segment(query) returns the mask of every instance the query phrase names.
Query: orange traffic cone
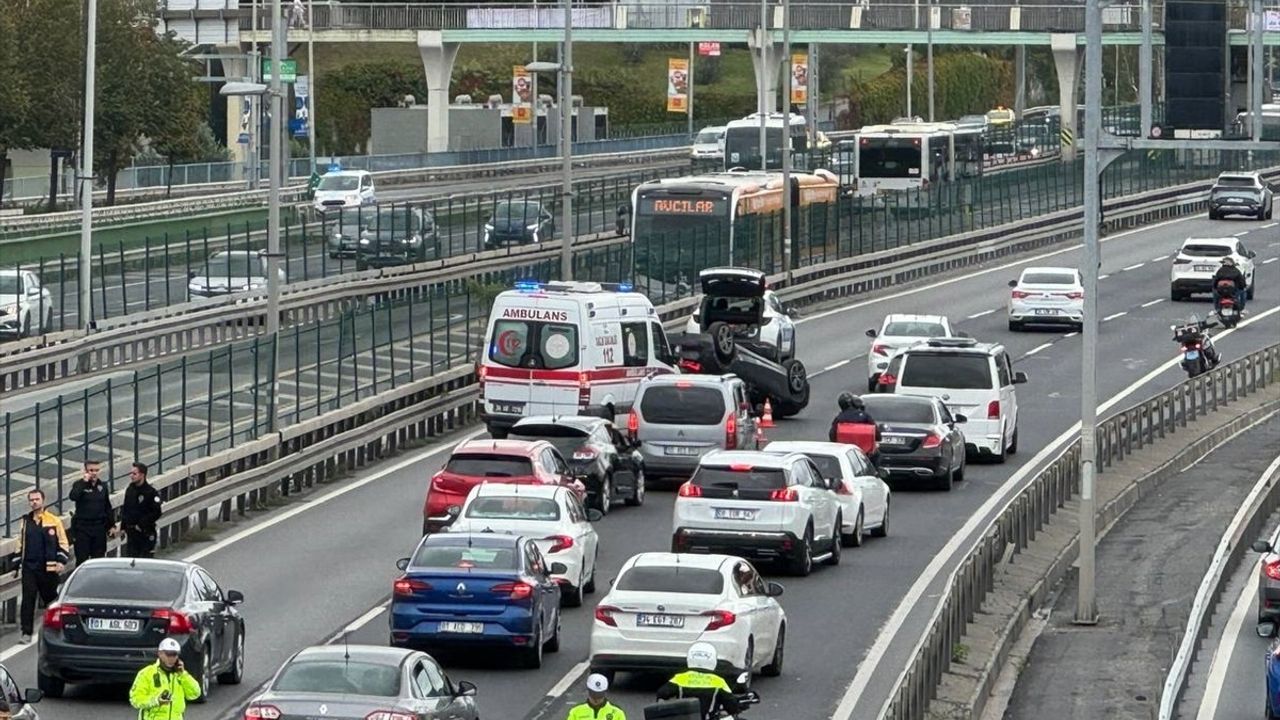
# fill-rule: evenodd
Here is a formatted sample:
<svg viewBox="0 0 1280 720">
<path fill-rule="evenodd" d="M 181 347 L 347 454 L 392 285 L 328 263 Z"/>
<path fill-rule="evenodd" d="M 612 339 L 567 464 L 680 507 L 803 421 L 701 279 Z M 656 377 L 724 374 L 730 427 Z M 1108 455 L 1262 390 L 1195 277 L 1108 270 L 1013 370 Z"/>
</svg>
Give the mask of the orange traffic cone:
<svg viewBox="0 0 1280 720">
<path fill-rule="evenodd" d="M 761 426 L 758 423 L 755 430 L 755 449 L 759 450 L 768 442 Z"/>
<path fill-rule="evenodd" d="M 763 413 L 759 427 L 762 428 L 775 428 L 770 400 L 766 397 Z"/>
</svg>

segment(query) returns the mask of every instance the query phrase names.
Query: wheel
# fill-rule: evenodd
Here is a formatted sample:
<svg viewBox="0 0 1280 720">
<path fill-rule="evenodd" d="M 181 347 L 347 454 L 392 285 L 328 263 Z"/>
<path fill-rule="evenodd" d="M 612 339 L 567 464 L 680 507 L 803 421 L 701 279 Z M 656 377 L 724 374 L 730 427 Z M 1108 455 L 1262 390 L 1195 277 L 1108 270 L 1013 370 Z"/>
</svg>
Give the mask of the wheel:
<svg viewBox="0 0 1280 720">
<path fill-rule="evenodd" d="M 813 567 L 813 530 L 811 524 L 806 529 L 803 537 L 800 541 L 799 546 L 796 550 L 796 555 L 789 561 L 789 567 L 791 574 L 802 577 L 810 575 Z"/>
<path fill-rule="evenodd" d="M 612 504 L 612 498 L 613 486 L 611 473 L 606 473 L 601 482 L 600 489 L 596 497 L 595 507 L 604 515 L 608 514 Z"/>
<path fill-rule="evenodd" d="M 52 308 L 49 308 L 45 315 L 45 320 L 41 328 L 41 333 L 46 334 L 52 331 L 53 323 L 53 312 Z"/>
<path fill-rule="evenodd" d="M 959 468 L 955 471 L 954 478 L 955 482 L 960 482 L 964 481 L 967 462 L 966 454 L 963 451 L 960 455 L 960 461 Z"/>
<path fill-rule="evenodd" d="M 953 489 L 954 481 L 954 472 L 953 468 L 948 467 L 944 473 L 934 478 L 934 485 L 935 489 L 940 491 L 949 492 Z"/>
<path fill-rule="evenodd" d="M 582 606 L 584 599 L 585 586 L 584 579 L 580 577 L 577 585 L 562 585 L 561 600 L 562 607 L 578 607 Z"/>
<path fill-rule="evenodd" d="M 596 590 L 596 575 L 598 568 L 598 551 L 597 556 L 593 559 L 592 570 L 591 574 L 583 585 L 583 591 L 588 594 L 594 593 Z"/>
<path fill-rule="evenodd" d="M 625 502 L 627 506 L 636 507 L 644 505 L 645 496 L 645 478 L 642 470 L 635 475 L 634 488 L 631 497 L 628 497 Z"/>
<path fill-rule="evenodd" d="M 807 377 L 807 370 L 800 360 L 791 359 L 782 363 L 783 368 L 787 375 L 787 389 L 791 396 L 790 400 L 795 403 L 807 402 L 809 391 L 809 385 Z"/>
<path fill-rule="evenodd" d="M 1253 300 L 1255 291 L 1253 283 L 1250 283 L 1247 288 L 1246 293 L 1246 300 Z"/>
<path fill-rule="evenodd" d="M 869 533 L 874 537 L 879 538 L 883 538 L 888 536 L 889 529 L 890 513 L 891 504 L 887 500 L 882 523 L 876 528 Z"/>
<path fill-rule="evenodd" d="M 561 619 L 557 613 L 556 625 L 551 638 L 546 644 L 546 651 L 554 653 L 560 651 L 561 625 Z"/>
<path fill-rule="evenodd" d="M 1208 216 L 1210 220 L 1217 220 L 1221 217 L 1212 209 L 1208 211 Z"/>
<path fill-rule="evenodd" d="M 1170 298 L 1172 302 L 1179 302 L 1183 300 L 1185 296 L 1181 293 L 1176 290 L 1171 288 L 1170 293 Z"/>
<path fill-rule="evenodd" d="M 736 345 L 733 335 L 733 330 L 727 323 L 715 322 L 708 327 L 707 332 L 711 338 L 715 359 L 722 366 L 726 366 L 731 363 L 736 356 Z"/>
<path fill-rule="evenodd" d="M 837 566 L 840 564 L 842 548 L 842 540 L 840 532 L 842 525 L 842 517 L 837 515 L 835 523 L 832 530 L 832 537 L 830 545 L 829 556 L 825 563 L 829 566 Z"/>
<path fill-rule="evenodd" d="M 739 672 L 734 674 L 745 674 L 747 679 L 745 685 L 737 686 L 736 678 L 730 679 L 730 685 L 739 692 L 744 693 L 750 689 L 754 675 L 754 639 L 749 637 L 746 652 L 744 658 L 744 665 Z"/>
<path fill-rule="evenodd" d="M 782 672 L 785 653 L 785 638 L 786 626 L 784 622 L 779 627 L 778 635 L 773 656 L 770 663 L 761 669 L 761 674 L 768 677 L 776 677 L 780 676 Z"/>
<path fill-rule="evenodd" d="M 1000 464 L 1004 463 L 1006 461 L 1007 449 L 1001 440 L 1002 445 L 999 453 L 991 456 L 995 463 Z"/>
<path fill-rule="evenodd" d="M 62 697 L 65 691 L 65 683 L 61 678 L 50 676 L 38 671 L 37 674 L 37 686 L 43 693 L 47 697 L 56 699 Z"/>
<path fill-rule="evenodd" d="M 509 431 L 492 425 L 487 426 L 487 430 L 492 439 L 502 440 L 507 438 Z"/>
<path fill-rule="evenodd" d="M 1020 322 L 1009 320 L 1008 323 L 1008 330 L 1012 332 L 1017 332 L 1023 330 L 1023 324 Z"/>
<path fill-rule="evenodd" d="M 535 636 L 534 640 L 529 647 L 525 649 L 522 655 L 522 663 L 526 668 L 533 669 L 538 669 L 542 667 L 543 657 L 544 643 L 541 636 L 541 630 Z"/>
<path fill-rule="evenodd" d="M 29 311 L 22 319 L 20 331 L 20 337 L 26 338 L 31 336 L 31 319 Z"/>
<path fill-rule="evenodd" d="M 1007 452 L 1010 455 L 1016 455 L 1018 448 L 1018 429 L 1015 427 Z"/>
<path fill-rule="evenodd" d="M 878 376 L 868 378 L 867 386 L 868 384 L 868 392 L 875 392 L 878 382 Z"/>
<path fill-rule="evenodd" d="M 217 676 L 217 682 L 221 685 L 236 685 L 240 684 L 243 678 L 244 666 L 244 635 L 243 628 L 238 628 L 236 645 L 232 662 L 232 669 Z"/>
<path fill-rule="evenodd" d="M 860 509 L 856 519 L 854 530 L 852 533 L 842 534 L 841 539 L 842 544 L 846 547 L 856 548 L 862 546 L 864 541 L 863 536 L 864 529 L 863 514 Z"/>
<path fill-rule="evenodd" d="M 207 702 L 212 681 L 211 668 L 212 663 L 211 660 L 212 654 L 211 649 L 207 644 L 203 649 L 201 656 L 197 657 L 195 663 L 196 667 L 192 673 L 195 677 L 200 687 L 200 696 L 191 702 L 198 704 L 203 704 Z"/>
</svg>

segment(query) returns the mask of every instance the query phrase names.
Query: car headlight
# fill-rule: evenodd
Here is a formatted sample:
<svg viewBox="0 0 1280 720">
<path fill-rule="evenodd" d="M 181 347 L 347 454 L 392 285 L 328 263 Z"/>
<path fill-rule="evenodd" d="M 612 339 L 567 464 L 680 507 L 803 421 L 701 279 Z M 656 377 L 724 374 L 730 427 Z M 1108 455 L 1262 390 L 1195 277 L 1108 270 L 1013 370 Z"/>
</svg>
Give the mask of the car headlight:
<svg viewBox="0 0 1280 720">
<path fill-rule="evenodd" d="M 0 310 L 2 310 L 4 315 L 12 315 L 16 316 L 19 311 L 19 306 L 16 304 L 0 307 Z"/>
<path fill-rule="evenodd" d="M 527 231 L 536 233 L 539 227 L 538 223 L 525 226 Z"/>
<path fill-rule="evenodd" d="M 359 240 L 359 244 L 366 246 L 370 244 L 370 239 L 366 236 L 362 236 Z"/>
<path fill-rule="evenodd" d="M 495 227 L 491 224 L 488 223 L 484 224 L 483 228 L 486 233 L 490 233 L 493 232 L 494 228 Z"/>
<path fill-rule="evenodd" d="M 419 235 L 415 234 L 407 238 L 406 242 L 410 245 L 416 246 L 422 241 Z"/>
<path fill-rule="evenodd" d="M 263 288 L 266 284 L 265 281 L 261 282 L 256 281 L 250 283 L 248 287 L 249 289 L 254 290 Z"/>
<path fill-rule="evenodd" d="M 539 241 L 539 235 L 537 231 L 536 230 L 532 232 L 531 239 L 533 243 L 538 243 Z"/>
</svg>

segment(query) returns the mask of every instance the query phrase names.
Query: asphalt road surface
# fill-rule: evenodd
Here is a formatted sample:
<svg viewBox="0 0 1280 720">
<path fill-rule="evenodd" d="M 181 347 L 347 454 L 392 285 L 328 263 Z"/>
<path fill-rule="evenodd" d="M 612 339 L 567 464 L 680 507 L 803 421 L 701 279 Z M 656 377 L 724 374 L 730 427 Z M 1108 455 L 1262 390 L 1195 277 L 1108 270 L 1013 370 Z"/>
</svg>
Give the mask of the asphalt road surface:
<svg viewBox="0 0 1280 720">
<path fill-rule="evenodd" d="M 838 392 L 865 388 L 866 328 L 877 326 L 887 312 L 947 312 L 960 327 L 980 340 L 1003 342 L 1031 380 L 1020 388 L 1020 452 L 1003 465 L 971 465 L 967 480 L 950 494 L 899 490 L 894 496 L 891 536 L 846 554 L 841 567 L 818 569 L 809 579 L 780 578 L 787 590 L 781 601 L 791 619 L 783 678 L 757 681 L 764 703 L 749 714 L 754 717 L 872 718 L 901 670 L 944 584 L 946 571 L 958 561 L 975 531 L 1071 437 L 1078 418 L 1081 337 L 1052 331 L 1009 333 L 1003 314 L 1008 282 L 1025 266 L 1077 265 L 1079 248 L 1066 248 L 1000 266 L 933 278 L 931 283 L 803 317 L 799 327 L 799 353 L 813 375 L 813 405 L 768 433 L 771 440 L 824 438 Z M 180 549 L 176 555 L 200 562 L 227 588 L 241 589 L 247 596 L 248 654 L 244 686 L 215 689 L 209 705 L 193 710 L 193 717 L 232 717 L 290 654 L 305 646 L 337 638 L 345 628 L 350 642 L 386 643 L 388 622 L 383 610 L 395 573 L 394 560 L 409 554 L 419 537 L 421 504 L 427 479 L 442 463 L 453 440 L 362 472 L 339 486 L 220 533 L 216 541 Z M 1168 326 L 1192 313 L 1207 314 L 1208 300 L 1171 304 L 1168 287 L 1169 259 L 1186 236 L 1238 232 L 1258 254 L 1257 295 L 1245 324 L 1218 337 L 1227 360 L 1275 342 L 1280 324 L 1280 248 L 1274 223 L 1211 221 L 1196 216 L 1109 237 L 1103 247 L 1099 387 L 1105 411 L 1135 402 L 1181 380 Z M 563 646 L 540 671 L 517 670 L 499 654 L 443 658 L 453 678 L 476 681 L 484 717 L 562 717 L 567 705 L 579 697 L 594 604 L 565 612 Z M 642 508 L 620 508 L 601 522 L 603 577 L 610 578 L 631 553 L 669 547 L 671 492 L 653 492 Z M 65 700 L 47 701 L 40 710 L 60 719 L 78 720 L 125 712 L 123 688 L 75 688 Z M 613 695 L 626 711 L 638 717 L 658 681 L 624 674 Z M 0 657 L 24 686 L 35 684 L 35 650 L 11 645 L 9 637 L 0 639 Z"/>
</svg>

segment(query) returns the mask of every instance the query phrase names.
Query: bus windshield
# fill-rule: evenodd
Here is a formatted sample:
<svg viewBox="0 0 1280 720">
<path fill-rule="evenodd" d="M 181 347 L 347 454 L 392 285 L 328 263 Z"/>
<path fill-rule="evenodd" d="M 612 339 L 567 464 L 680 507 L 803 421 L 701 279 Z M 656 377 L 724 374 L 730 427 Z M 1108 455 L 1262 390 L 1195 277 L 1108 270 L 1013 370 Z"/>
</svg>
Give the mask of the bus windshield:
<svg viewBox="0 0 1280 720">
<path fill-rule="evenodd" d="M 656 191 L 643 193 L 638 197 L 635 218 L 634 240 L 639 241 L 677 233 L 690 237 L 706 234 L 723 233 L 726 237 L 730 227 L 730 198 L 725 194 L 704 190 L 687 192 Z"/>
<path fill-rule="evenodd" d="M 861 138 L 859 150 L 858 174 L 860 178 L 920 178 L 922 154 L 919 140 L 908 138 L 871 138 Z"/>
<path fill-rule="evenodd" d="M 761 169 L 760 141 L 760 130 L 758 125 L 732 127 L 727 130 L 725 136 L 725 168 L 741 167 L 751 170 Z M 782 168 L 782 127 L 775 123 L 767 127 L 766 144 L 767 153 L 765 169 L 778 170 Z M 805 131 L 802 126 L 792 126 L 793 135 L 803 136 Z"/>
</svg>

